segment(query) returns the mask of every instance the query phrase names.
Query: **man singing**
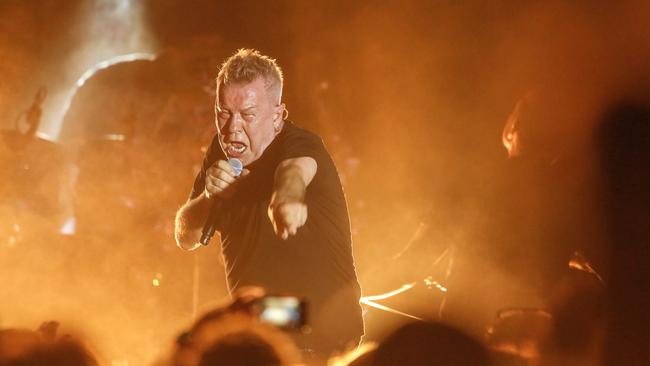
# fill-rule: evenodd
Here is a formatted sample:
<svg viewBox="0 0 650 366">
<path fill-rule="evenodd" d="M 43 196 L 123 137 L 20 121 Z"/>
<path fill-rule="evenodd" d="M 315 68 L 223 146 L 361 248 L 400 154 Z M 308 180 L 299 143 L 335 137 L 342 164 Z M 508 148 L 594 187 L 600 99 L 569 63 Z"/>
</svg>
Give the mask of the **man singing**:
<svg viewBox="0 0 650 366">
<path fill-rule="evenodd" d="M 202 230 L 211 210 L 215 210 L 213 225 L 220 234 L 229 290 L 234 291 L 244 286 L 262 286 L 268 293 L 296 295 L 308 299 L 312 333 L 298 340 L 303 347 L 312 349 L 317 355 L 328 356 L 331 352 L 357 343 L 363 333 L 363 323 L 359 303 L 360 289 L 356 276 L 352 253 L 350 226 L 345 198 L 336 168 L 320 137 L 285 120 L 285 106 L 281 101 L 283 82 L 282 72 L 274 60 L 254 50 L 241 49 L 223 64 L 217 78 L 216 121 L 218 131 L 204 159 L 202 169 L 196 178 L 190 197 L 177 213 L 175 232 L 178 245 L 187 251 L 198 248 Z M 239 159 L 245 167 L 240 177 L 228 162 L 229 157 Z"/>
</svg>

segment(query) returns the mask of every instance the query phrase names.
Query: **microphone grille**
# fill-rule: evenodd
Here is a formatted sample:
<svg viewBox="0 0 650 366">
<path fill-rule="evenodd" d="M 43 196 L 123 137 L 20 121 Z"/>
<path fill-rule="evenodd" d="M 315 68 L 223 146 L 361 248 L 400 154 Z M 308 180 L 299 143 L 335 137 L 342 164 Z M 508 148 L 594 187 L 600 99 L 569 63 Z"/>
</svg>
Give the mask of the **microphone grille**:
<svg viewBox="0 0 650 366">
<path fill-rule="evenodd" d="M 235 158 L 230 158 L 228 161 L 229 165 L 232 167 L 235 172 L 235 175 L 238 176 L 240 175 L 243 169 L 243 164 L 239 159 Z"/>
</svg>

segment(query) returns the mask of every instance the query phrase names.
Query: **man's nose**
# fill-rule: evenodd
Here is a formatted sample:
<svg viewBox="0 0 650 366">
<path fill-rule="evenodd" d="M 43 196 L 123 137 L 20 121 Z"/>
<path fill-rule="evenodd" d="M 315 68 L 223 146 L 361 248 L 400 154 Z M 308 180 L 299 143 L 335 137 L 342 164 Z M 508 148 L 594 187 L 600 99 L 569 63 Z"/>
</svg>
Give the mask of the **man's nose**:
<svg viewBox="0 0 650 366">
<path fill-rule="evenodd" d="M 243 124 L 241 123 L 243 122 L 241 117 L 238 113 L 234 113 L 231 117 L 228 123 L 228 132 L 231 133 L 237 133 L 242 131 Z"/>
</svg>

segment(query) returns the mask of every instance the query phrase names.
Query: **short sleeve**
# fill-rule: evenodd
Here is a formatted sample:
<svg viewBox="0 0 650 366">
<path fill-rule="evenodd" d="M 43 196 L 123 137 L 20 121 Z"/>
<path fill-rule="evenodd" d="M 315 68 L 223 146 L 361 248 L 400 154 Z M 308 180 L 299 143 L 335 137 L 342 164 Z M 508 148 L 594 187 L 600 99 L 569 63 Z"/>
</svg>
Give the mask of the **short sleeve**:
<svg viewBox="0 0 650 366">
<path fill-rule="evenodd" d="M 281 160 L 302 157 L 311 157 L 317 162 L 317 170 L 315 175 L 308 188 L 308 192 L 318 195 L 329 196 L 326 192 L 340 185 L 338 173 L 321 137 L 316 134 L 291 124 L 287 130 L 287 132 L 282 141 L 282 149 Z"/>
<path fill-rule="evenodd" d="M 283 141 L 281 160 L 302 157 L 311 157 L 318 162 L 322 161 L 322 159 L 328 156 L 325 147 L 321 138 L 317 135 L 308 131 L 297 128 L 293 126 L 293 128 L 288 131 Z"/>
</svg>

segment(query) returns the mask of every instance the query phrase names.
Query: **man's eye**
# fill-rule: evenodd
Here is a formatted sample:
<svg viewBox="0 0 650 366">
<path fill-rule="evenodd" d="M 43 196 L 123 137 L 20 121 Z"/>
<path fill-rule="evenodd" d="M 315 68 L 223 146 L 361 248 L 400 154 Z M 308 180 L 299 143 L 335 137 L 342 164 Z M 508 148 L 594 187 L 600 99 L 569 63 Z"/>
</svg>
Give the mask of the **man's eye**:
<svg viewBox="0 0 650 366">
<path fill-rule="evenodd" d="M 252 113 L 246 113 L 242 114 L 243 118 L 247 119 L 251 119 L 254 118 L 255 115 Z"/>
<path fill-rule="evenodd" d="M 219 117 L 217 118 L 225 119 L 229 118 L 230 114 L 227 112 L 218 112 L 217 116 Z"/>
</svg>

